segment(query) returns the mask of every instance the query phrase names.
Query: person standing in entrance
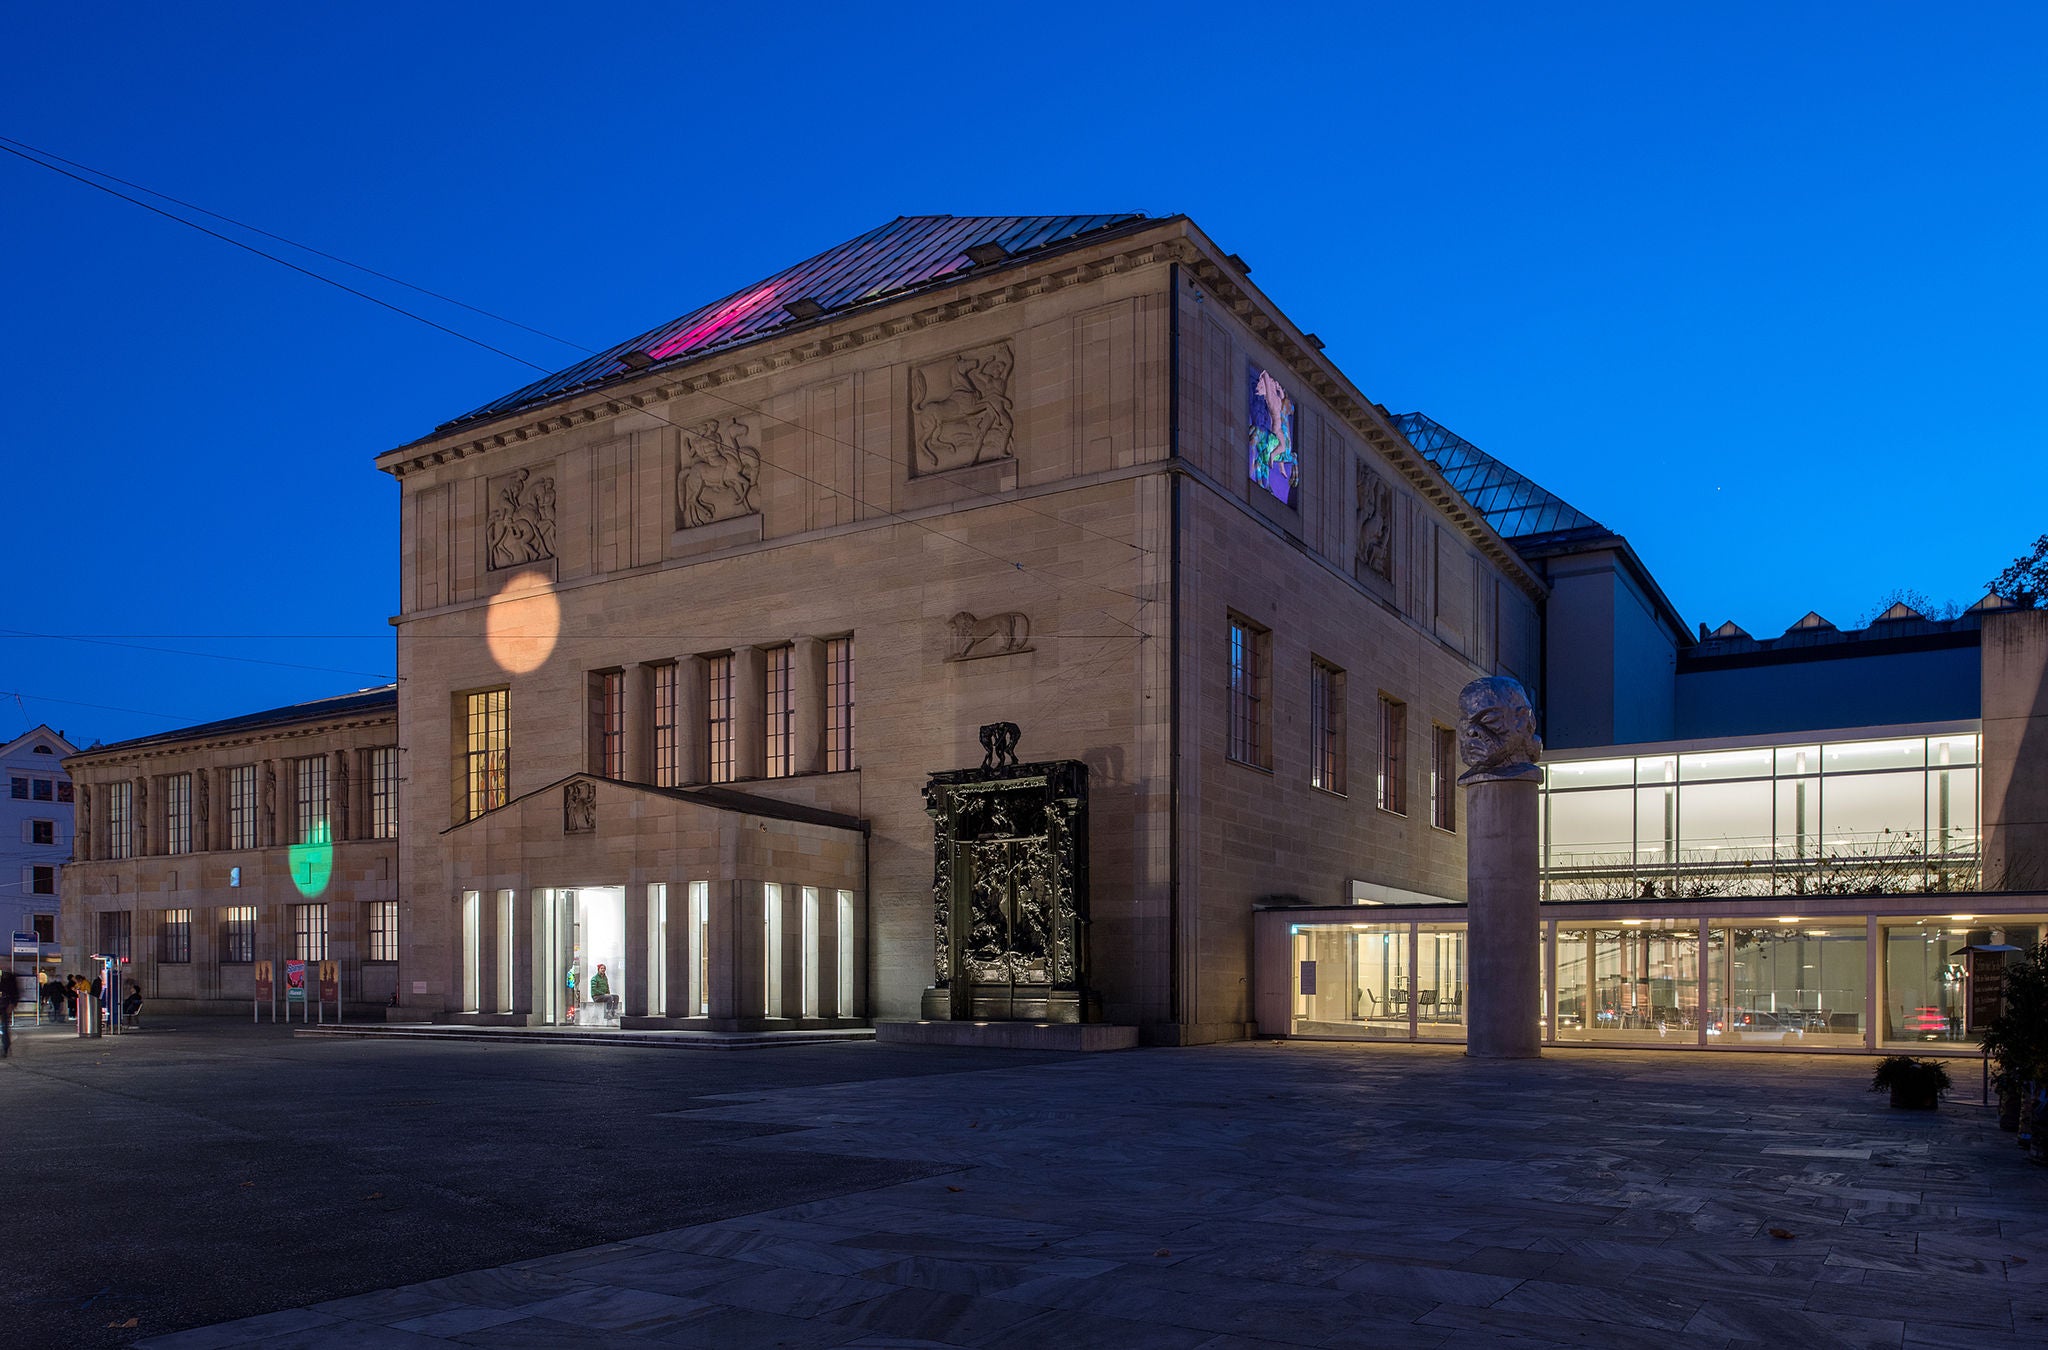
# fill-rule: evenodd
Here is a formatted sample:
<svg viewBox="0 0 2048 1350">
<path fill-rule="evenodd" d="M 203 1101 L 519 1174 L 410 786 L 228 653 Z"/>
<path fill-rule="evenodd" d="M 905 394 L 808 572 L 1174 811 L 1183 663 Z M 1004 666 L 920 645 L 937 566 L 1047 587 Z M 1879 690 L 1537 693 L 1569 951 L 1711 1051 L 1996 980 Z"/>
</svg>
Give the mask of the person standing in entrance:
<svg viewBox="0 0 2048 1350">
<path fill-rule="evenodd" d="M 20 988 L 18 978 L 11 967 L 0 971 L 0 1058 L 11 1056 L 11 1032 L 16 1009 L 20 1000 Z"/>
</svg>

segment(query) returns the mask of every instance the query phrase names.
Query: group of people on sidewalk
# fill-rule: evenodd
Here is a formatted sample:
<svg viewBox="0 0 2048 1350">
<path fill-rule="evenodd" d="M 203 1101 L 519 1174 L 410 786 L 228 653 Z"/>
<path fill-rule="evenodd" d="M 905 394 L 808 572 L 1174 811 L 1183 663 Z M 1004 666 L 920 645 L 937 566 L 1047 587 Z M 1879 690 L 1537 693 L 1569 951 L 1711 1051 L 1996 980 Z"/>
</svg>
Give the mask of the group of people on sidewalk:
<svg viewBox="0 0 2048 1350">
<path fill-rule="evenodd" d="M 87 979 L 84 975 L 56 976 L 39 969 L 36 974 L 38 1000 L 48 1006 L 54 1021 L 69 1020 L 77 1016 L 80 1000 L 89 999 L 98 1003 L 103 1014 L 107 1007 L 107 993 L 100 978 Z M 13 969 L 0 969 L 0 1058 L 11 1056 L 12 1024 L 22 998 L 22 981 Z M 132 1021 L 139 1017 L 143 1001 L 140 984 L 131 979 L 120 1007 L 123 1017 Z"/>
</svg>

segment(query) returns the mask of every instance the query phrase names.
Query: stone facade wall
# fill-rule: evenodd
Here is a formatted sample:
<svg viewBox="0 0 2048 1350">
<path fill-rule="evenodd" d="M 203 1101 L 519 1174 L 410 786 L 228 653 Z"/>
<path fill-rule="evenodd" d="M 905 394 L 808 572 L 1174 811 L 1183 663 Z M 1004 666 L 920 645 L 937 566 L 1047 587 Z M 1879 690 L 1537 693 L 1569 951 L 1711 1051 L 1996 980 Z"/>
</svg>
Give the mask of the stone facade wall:
<svg viewBox="0 0 2048 1350">
<path fill-rule="evenodd" d="M 291 906 L 309 902 L 327 905 L 327 957 L 341 963 L 341 994 L 353 1015 L 373 1014 L 388 1002 L 400 975 L 395 964 L 368 961 L 368 903 L 398 899 L 397 839 L 372 836 L 368 752 L 397 744 L 396 710 L 388 704 L 372 712 L 272 724 L 250 732 L 162 738 L 75 755 L 67 761 L 81 805 L 74 860 L 67 867 L 61 930 L 70 966 L 79 970 L 100 939 L 103 912 L 128 915 L 132 977 L 157 1009 L 246 1013 L 255 988 L 250 964 L 223 960 L 225 910 L 247 907 L 256 909 L 255 958 L 281 961 L 292 954 Z M 293 853 L 295 763 L 311 756 L 325 760 L 333 819 L 329 876 L 323 888 Z M 242 765 L 257 769 L 257 846 L 234 848 L 229 830 L 229 771 Z M 132 856 L 113 859 L 106 807 L 108 788 L 124 782 L 138 799 Z M 165 820 L 166 782 L 179 774 L 192 776 L 191 849 L 172 854 Z M 164 911 L 190 911 L 189 962 L 161 962 L 159 937 Z"/>
<path fill-rule="evenodd" d="M 2002 889 L 2037 889 L 2048 883 L 2048 610 L 1988 611 L 1982 624 L 1982 792 L 1984 872 L 1987 886 Z"/>
</svg>

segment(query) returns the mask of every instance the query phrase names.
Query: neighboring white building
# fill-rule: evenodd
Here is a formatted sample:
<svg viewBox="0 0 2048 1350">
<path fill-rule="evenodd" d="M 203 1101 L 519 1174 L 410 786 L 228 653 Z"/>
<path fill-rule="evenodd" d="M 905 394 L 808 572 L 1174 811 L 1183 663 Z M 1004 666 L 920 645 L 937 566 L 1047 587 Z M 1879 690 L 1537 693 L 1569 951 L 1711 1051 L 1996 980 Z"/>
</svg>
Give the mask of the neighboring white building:
<svg viewBox="0 0 2048 1350">
<path fill-rule="evenodd" d="M 71 859 L 74 824 L 73 785 L 61 761 L 77 750 L 61 733 L 41 724 L 0 747 L 0 839 L 0 918 L 8 923 L 10 933 L 34 933 L 46 948 L 56 943 L 62 866 Z"/>
</svg>

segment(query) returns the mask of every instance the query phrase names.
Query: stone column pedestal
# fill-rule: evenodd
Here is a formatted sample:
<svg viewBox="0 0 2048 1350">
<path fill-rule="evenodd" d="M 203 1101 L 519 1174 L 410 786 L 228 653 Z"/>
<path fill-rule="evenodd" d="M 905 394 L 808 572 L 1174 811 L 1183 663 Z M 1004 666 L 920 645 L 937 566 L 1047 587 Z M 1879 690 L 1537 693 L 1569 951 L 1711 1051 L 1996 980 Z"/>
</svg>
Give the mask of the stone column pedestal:
<svg viewBox="0 0 2048 1350">
<path fill-rule="evenodd" d="M 1470 784 L 1466 793 L 1469 943 L 1467 1055 L 1488 1058 L 1527 1058 L 1540 1056 L 1540 924 L 1538 868 L 1539 782 L 1533 777 L 1483 780 Z"/>
</svg>

